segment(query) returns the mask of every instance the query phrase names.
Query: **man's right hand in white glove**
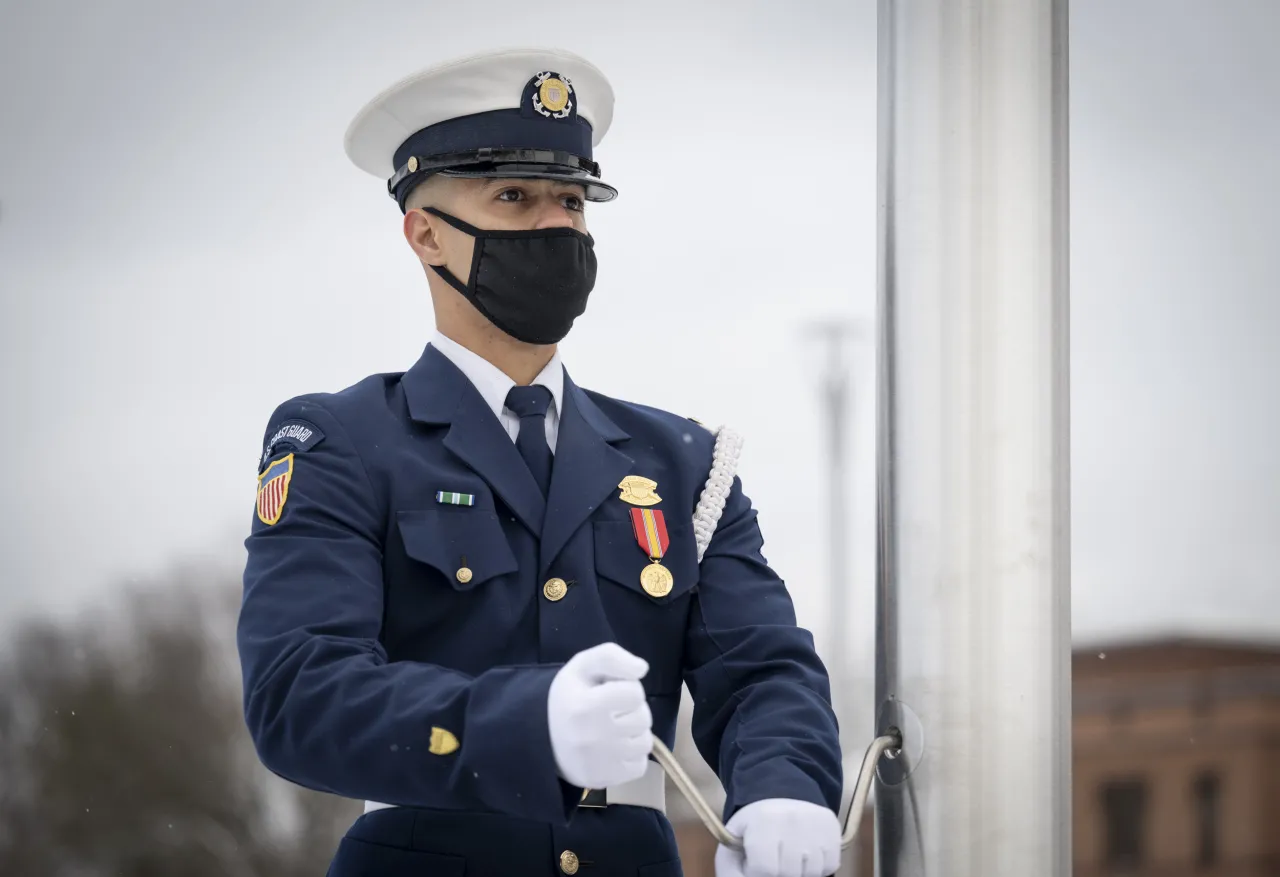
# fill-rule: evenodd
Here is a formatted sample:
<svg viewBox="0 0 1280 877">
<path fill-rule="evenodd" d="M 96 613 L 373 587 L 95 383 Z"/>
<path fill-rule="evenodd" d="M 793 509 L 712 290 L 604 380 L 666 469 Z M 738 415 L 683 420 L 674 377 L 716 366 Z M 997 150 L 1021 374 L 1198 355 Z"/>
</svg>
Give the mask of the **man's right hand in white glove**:
<svg viewBox="0 0 1280 877">
<path fill-rule="evenodd" d="M 652 718 L 640 680 L 648 671 L 648 663 L 613 643 L 607 643 L 579 652 L 557 672 L 549 688 L 548 709 L 550 739 L 557 769 L 561 777 L 575 787 L 600 789 L 634 780 L 644 775 L 652 745 Z"/>
</svg>

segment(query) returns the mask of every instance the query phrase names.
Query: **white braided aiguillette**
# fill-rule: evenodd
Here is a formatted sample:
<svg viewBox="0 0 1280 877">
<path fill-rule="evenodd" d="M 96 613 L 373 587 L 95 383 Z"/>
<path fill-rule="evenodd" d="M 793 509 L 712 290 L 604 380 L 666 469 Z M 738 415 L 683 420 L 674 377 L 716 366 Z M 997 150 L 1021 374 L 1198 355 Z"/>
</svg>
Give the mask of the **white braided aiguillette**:
<svg viewBox="0 0 1280 877">
<path fill-rule="evenodd" d="M 715 531 L 732 488 L 743 443 L 742 437 L 735 431 L 725 426 L 721 426 L 715 431 L 716 439 L 711 470 L 694 512 L 693 521 L 698 560 L 700 564 Z"/>
</svg>

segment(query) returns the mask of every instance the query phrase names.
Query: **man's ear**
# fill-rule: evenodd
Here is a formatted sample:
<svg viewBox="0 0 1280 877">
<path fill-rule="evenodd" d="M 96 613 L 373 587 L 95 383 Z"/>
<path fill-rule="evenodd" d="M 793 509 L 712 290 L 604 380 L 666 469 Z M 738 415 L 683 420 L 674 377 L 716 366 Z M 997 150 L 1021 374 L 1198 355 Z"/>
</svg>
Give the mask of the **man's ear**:
<svg viewBox="0 0 1280 877">
<path fill-rule="evenodd" d="M 437 232 L 438 227 L 436 218 L 426 214 L 421 208 L 408 210 L 403 219 L 403 230 L 406 240 L 424 265 L 444 266 L 447 260 L 443 247 L 443 242 Z"/>
</svg>

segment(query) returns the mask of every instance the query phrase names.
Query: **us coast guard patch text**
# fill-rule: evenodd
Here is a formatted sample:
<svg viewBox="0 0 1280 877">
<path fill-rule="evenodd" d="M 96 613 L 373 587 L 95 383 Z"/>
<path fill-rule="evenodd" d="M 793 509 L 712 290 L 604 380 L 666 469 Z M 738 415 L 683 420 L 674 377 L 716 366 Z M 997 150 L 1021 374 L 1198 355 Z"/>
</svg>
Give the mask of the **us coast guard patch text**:
<svg viewBox="0 0 1280 877">
<path fill-rule="evenodd" d="M 310 451 L 324 439 L 324 433 L 313 423 L 300 419 L 291 419 L 283 422 L 276 428 L 265 443 L 260 463 L 260 473 L 281 447 L 287 447 L 296 452 Z"/>
</svg>

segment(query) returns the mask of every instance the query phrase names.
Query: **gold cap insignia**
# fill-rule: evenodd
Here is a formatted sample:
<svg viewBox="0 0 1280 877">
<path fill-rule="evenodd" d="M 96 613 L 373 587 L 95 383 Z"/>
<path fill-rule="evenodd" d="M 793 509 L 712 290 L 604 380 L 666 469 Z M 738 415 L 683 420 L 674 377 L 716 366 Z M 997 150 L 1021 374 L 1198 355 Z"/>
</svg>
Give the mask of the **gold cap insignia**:
<svg viewBox="0 0 1280 877">
<path fill-rule="evenodd" d="M 545 71 L 538 74 L 533 81 L 534 90 L 531 98 L 534 109 L 543 116 L 558 119 L 569 118 L 573 110 L 572 96 L 574 89 L 568 77 L 551 71 Z"/>
<path fill-rule="evenodd" d="M 621 491 L 619 497 L 623 501 L 636 506 L 650 506 L 655 505 L 661 501 L 661 497 L 656 494 L 657 483 L 650 479 L 635 475 L 629 475 L 620 482 L 619 487 Z"/>
</svg>

